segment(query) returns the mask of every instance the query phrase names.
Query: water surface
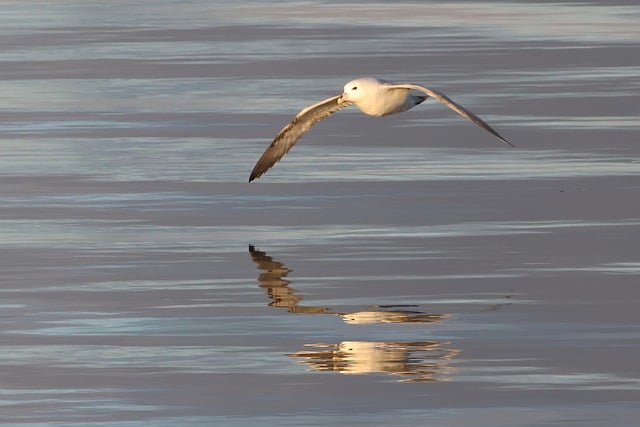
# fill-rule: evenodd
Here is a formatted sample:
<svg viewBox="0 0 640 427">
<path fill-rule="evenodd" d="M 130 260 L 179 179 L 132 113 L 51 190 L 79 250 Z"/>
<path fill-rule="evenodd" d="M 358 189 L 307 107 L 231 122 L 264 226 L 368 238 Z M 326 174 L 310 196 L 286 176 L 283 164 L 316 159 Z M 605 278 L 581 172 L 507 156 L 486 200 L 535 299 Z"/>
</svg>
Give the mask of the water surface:
<svg viewBox="0 0 640 427">
<path fill-rule="evenodd" d="M 640 397 L 638 304 L 640 191 L 638 9 L 634 2 L 410 2 L 394 3 L 294 2 L 142 1 L 133 3 L 65 0 L 58 2 L 4 2 L 0 22 L 1 147 L 0 166 L 0 314 L 2 425 L 165 426 L 363 425 L 434 426 L 633 425 L 639 414 L 635 402 Z M 246 182 L 253 164 L 276 133 L 299 109 L 339 92 L 345 81 L 365 74 L 438 88 L 486 119 L 519 148 L 510 150 L 439 104 L 429 102 L 403 115 L 375 119 L 348 109 L 317 125 L 275 168 L 255 183 Z"/>
</svg>

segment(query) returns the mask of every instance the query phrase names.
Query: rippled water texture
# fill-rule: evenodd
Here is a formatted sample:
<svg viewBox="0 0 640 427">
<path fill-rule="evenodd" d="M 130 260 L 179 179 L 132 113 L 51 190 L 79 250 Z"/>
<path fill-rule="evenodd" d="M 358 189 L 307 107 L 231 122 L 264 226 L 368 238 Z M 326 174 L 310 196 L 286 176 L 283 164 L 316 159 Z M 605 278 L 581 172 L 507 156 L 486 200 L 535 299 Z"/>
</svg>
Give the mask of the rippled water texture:
<svg viewBox="0 0 640 427">
<path fill-rule="evenodd" d="M 640 416 L 639 329 L 640 237 L 640 9 L 635 2 L 355 2 L 63 1 L 4 1 L 0 15 L 0 424 L 8 426 L 299 426 L 303 425 L 456 426 L 632 426 Z M 246 182 L 254 163 L 279 130 L 301 108 L 339 93 L 345 81 L 367 74 L 399 82 L 414 82 L 441 90 L 487 120 L 519 148 L 510 149 L 433 100 L 400 115 L 372 119 L 350 108 L 316 125 L 285 158 L 256 183 Z"/>
</svg>

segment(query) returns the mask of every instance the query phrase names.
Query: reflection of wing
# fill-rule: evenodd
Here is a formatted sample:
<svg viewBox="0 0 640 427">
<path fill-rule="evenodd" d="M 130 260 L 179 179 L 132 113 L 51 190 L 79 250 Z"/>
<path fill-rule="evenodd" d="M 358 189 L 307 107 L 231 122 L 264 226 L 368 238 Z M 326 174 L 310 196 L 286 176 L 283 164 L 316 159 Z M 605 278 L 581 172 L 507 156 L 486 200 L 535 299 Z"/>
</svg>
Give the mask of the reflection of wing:
<svg viewBox="0 0 640 427">
<path fill-rule="evenodd" d="M 274 260 L 264 252 L 257 250 L 253 245 L 249 245 L 249 251 L 252 259 L 262 271 L 258 277 L 260 283 L 260 287 L 265 289 L 268 296 L 271 300 L 270 307 L 282 307 L 287 308 L 290 313 L 321 314 L 328 312 L 327 307 L 304 306 L 300 306 L 299 303 L 304 297 L 288 286 L 290 281 L 284 279 L 291 270 L 282 263 Z"/>
<path fill-rule="evenodd" d="M 282 263 L 273 261 L 272 257 L 268 256 L 266 252 L 260 251 L 253 246 L 254 245 L 249 245 L 249 251 L 253 261 L 257 263 L 259 268 L 263 270 L 271 270 L 274 265 L 278 267 L 278 268 L 282 267 Z"/>
<path fill-rule="evenodd" d="M 496 131 L 478 116 L 452 100 L 444 94 L 434 90 L 415 84 L 390 84 L 388 88 L 400 88 L 417 90 L 436 99 L 457 113 L 471 121 L 495 136 L 503 142 L 513 147 L 516 147 L 504 138 Z"/>
<path fill-rule="evenodd" d="M 258 280 L 261 282 L 261 286 L 268 287 L 278 287 L 285 286 L 290 282 L 282 278 L 286 277 L 291 270 L 286 267 L 280 262 L 274 260 L 264 252 L 257 250 L 254 246 L 250 245 L 249 250 L 253 261 L 257 264 L 259 269 L 264 271 L 259 276 Z"/>
<path fill-rule="evenodd" d="M 336 95 L 304 109 L 297 114 L 290 123 L 283 128 L 259 159 L 251 173 L 249 180 L 250 182 L 260 177 L 284 156 L 288 152 L 304 133 L 305 133 L 315 124 L 319 121 L 338 111 L 352 104 L 349 102 L 337 102 L 342 95 Z"/>
</svg>

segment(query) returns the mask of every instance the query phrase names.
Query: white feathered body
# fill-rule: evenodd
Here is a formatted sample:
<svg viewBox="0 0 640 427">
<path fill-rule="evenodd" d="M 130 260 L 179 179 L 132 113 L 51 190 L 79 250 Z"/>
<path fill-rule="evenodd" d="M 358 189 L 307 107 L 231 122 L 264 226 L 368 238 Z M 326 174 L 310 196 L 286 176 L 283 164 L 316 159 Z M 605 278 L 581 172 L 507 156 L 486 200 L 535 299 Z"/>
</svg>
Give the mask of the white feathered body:
<svg viewBox="0 0 640 427">
<path fill-rule="evenodd" d="M 365 114 L 372 116 L 383 116 L 403 112 L 417 105 L 425 100 L 427 96 L 413 94 L 409 89 L 401 88 L 391 88 L 389 83 L 385 81 L 373 78 L 360 78 L 349 82 L 344 87 L 343 100 L 352 102 L 355 106 Z"/>
</svg>

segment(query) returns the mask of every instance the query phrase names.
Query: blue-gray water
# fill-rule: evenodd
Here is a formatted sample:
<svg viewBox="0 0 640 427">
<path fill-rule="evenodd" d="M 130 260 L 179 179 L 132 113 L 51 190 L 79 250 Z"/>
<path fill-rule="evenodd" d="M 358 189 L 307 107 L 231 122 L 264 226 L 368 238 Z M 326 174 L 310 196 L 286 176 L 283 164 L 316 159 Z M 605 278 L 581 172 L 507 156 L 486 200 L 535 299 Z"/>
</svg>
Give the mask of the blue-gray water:
<svg viewBox="0 0 640 427">
<path fill-rule="evenodd" d="M 640 132 L 640 8 L 633 2 L 361 2 L 93 1 L 65 0 L 56 2 L 4 1 L 0 15 L 0 321 L 0 424 L 8 426 L 228 426 L 315 425 L 446 426 L 632 426 L 640 416 L 640 322 Z M 346 80 L 369 75 L 438 88 L 486 119 L 519 148 L 511 149 L 434 101 L 397 116 L 369 118 L 350 108 L 320 123 L 283 160 L 256 183 L 246 182 L 255 161 L 285 123 L 301 108 L 340 92 Z"/>
</svg>

